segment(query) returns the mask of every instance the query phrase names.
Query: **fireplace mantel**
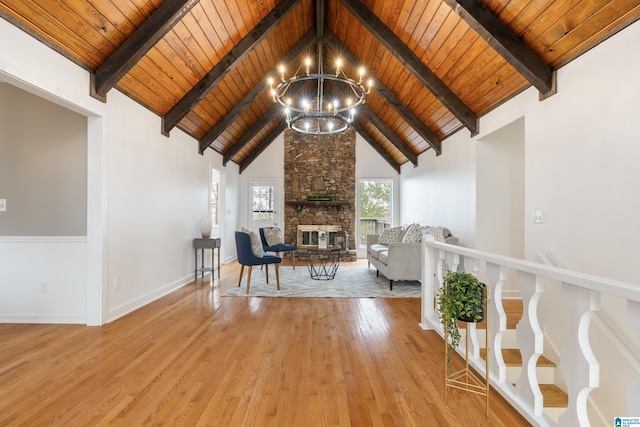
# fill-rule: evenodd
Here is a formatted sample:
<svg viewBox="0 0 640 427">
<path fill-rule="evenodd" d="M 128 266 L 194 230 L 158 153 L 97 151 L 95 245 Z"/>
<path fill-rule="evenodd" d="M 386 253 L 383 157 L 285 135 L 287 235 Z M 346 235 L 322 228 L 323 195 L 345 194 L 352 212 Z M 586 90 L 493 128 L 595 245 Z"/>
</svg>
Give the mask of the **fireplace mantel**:
<svg viewBox="0 0 640 427">
<path fill-rule="evenodd" d="M 293 206 L 295 210 L 300 211 L 303 207 L 307 206 L 316 207 L 334 207 L 340 210 L 344 206 L 353 206 L 353 202 L 329 200 L 331 201 L 311 200 L 303 200 L 295 201 L 285 201 L 285 205 Z"/>
</svg>

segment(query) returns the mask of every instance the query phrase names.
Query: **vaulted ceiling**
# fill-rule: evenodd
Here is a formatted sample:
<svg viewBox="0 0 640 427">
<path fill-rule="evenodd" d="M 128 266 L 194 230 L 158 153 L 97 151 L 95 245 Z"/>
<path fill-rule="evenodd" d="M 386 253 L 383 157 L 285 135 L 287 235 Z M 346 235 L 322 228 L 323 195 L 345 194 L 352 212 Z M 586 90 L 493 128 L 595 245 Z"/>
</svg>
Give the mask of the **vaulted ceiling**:
<svg viewBox="0 0 640 427">
<path fill-rule="evenodd" d="M 640 18 L 640 0 L 174 0 L 0 0 L 0 15 L 93 73 L 89 93 L 107 103 L 109 90 L 117 89 L 163 118 L 160 132 L 168 134 L 175 126 L 199 141 L 199 153 L 210 148 L 222 154 L 224 163 L 234 161 L 243 171 L 285 128 L 284 116 L 270 98 L 266 82 L 280 64 L 297 64 L 316 51 L 316 43 L 322 43 L 327 61 L 336 56 L 345 57 L 347 72 L 362 64 L 374 78 L 374 89 L 357 115 L 354 127 L 398 172 L 405 162 L 417 163 L 418 155 L 430 149 L 442 153 L 444 139 L 464 127 L 473 134 L 479 132 L 478 118 L 532 85 L 540 92 L 541 102 L 556 92 L 555 70 Z"/>
</svg>

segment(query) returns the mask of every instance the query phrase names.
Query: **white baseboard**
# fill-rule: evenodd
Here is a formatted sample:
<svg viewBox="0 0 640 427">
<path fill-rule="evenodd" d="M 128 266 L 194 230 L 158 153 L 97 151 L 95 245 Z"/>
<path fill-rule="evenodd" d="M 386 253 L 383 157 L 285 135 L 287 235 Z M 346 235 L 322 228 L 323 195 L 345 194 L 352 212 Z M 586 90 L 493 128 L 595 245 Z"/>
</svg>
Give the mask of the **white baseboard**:
<svg viewBox="0 0 640 427">
<path fill-rule="evenodd" d="M 20 314 L 16 315 L 0 315 L 0 323 L 12 323 L 35 324 L 87 324 L 87 319 L 83 316 L 71 316 L 51 315 L 51 316 L 39 314 Z"/>
<path fill-rule="evenodd" d="M 107 313 L 106 323 L 109 323 L 146 305 L 176 290 L 189 283 L 193 282 L 193 275 L 189 274 L 181 279 L 154 290 L 133 300 L 119 306 L 110 309 Z"/>
</svg>

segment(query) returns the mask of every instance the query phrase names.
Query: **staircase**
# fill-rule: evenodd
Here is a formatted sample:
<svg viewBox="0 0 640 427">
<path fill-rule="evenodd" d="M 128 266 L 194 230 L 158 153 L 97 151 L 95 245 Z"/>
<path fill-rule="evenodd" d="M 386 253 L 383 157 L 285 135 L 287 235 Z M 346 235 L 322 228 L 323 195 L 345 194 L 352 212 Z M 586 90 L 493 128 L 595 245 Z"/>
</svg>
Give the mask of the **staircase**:
<svg viewBox="0 0 640 427">
<path fill-rule="evenodd" d="M 502 356 L 507 368 L 507 380 L 514 385 L 520 375 L 522 368 L 522 360 L 521 353 L 516 344 L 515 328 L 522 315 L 522 300 L 516 299 L 503 300 L 503 304 L 507 317 L 507 330 L 503 336 L 503 343 Z M 537 362 L 537 375 L 541 392 L 543 396 L 545 414 L 556 421 L 568 405 L 568 395 L 554 383 L 557 367 L 555 363 L 544 356 L 540 356 Z M 479 322 L 477 326 L 480 342 L 484 344 L 484 331 L 486 328 L 486 322 Z M 482 348 L 480 351 L 480 357 L 484 360 L 486 356 L 486 349 Z"/>
<path fill-rule="evenodd" d="M 475 325 L 469 327 L 469 361 L 472 368 L 484 376 L 486 365 L 480 354 L 485 342 L 485 330 L 490 333 L 492 351 L 489 355 L 491 386 L 532 424 L 547 427 L 590 425 L 604 425 L 616 416 L 636 413 L 640 403 L 640 363 L 636 355 L 640 352 L 640 287 L 634 284 L 572 271 L 552 266 L 438 242 L 426 235 L 423 240 L 422 314 L 420 326 L 426 330 L 434 330 L 445 336 L 435 305 L 427 303 L 435 298 L 448 270 L 471 272 L 490 288 L 491 303 L 488 312 L 489 329 L 481 330 Z M 523 369 L 520 360 L 537 362 L 537 370 Z M 509 298 L 520 298 L 515 309 L 509 306 L 514 300 Z M 544 353 L 557 367 L 540 357 Z M 607 316 L 615 313 L 615 322 L 609 321 Z M 552 344 L 558 353 L 549 353 Z M 611 378 L 611 371 L 617 375 L 615 382 Z"/>
</svg>

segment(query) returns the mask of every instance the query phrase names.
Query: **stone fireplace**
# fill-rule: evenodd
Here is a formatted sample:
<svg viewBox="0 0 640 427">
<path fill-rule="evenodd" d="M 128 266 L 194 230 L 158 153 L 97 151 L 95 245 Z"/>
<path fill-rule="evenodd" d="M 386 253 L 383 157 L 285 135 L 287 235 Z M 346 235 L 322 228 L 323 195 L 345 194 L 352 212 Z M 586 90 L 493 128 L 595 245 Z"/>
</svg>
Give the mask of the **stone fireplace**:
<svg viewBox="0 0 640 427">
<path fill-rule="evenodd" d="M 329 227 L 330 231 L 341 232 L 343 236 L 349 236 L 348 248 L 354 248 L 355 226 L 355 191 L 356 187 L 355 166 L 355 130 L 351 128 L 336 135 L 305 135 L 286 129 L 284 135 L 284 194 L 285 198 L 284 225 L 285 242 L 297 242 L 299 247 L 305 247 L 304 240 L 298 242 L 299 234 L 298 226 L 308 226 L 307 242 L 313 241 L 314 231 L 317 240 L 317 232 L 321 227 Z M 310 196 L 328 196 L 331 200 L 306 200 Z M 356 256 L 354 250 L 350 257 L 355 260 Z"/>
</svg>

